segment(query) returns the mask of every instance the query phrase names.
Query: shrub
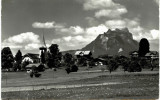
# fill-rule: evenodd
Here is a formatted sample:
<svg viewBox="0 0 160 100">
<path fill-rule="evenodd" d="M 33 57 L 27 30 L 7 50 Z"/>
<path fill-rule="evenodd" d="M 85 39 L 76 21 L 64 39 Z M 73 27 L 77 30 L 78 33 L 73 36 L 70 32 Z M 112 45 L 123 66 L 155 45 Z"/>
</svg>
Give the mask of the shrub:
<svg viewBox="0 0 160 100">
<path fill-rule="evenodd" d="M 36 72 L 35 77 L 40 77 L 42 75 L 38 73 L 37 74 Z"/>
<path fill-rule="evenodd" d="M 65 69 L 68 75 L 70 72 L 70 68 L 69 67 Z"/>
<path fill-rule="evenodd" d="M 37 70 L 40 72 L 44 71 L 44 67 L 45 68 L 43 64 L 41 64 L 39 65 Z"/>
<path fill-rule="evenodd" d="M 71 67 L 71 72 L 77 72 L 78 70 L 78 66 L 74 65 L 72 66 Z"/>
<path fill-rule="evenodd" d="M 138 63 L 138 61 L 134 60 L 136 61 L 130 61 L 129 67 L 128 68 L 128 72 L 141 72 L 142 70 L 142 69 Z"/>
<path fill-rule="evenodd" d="M 108 69 L 110 72 L 110 73 L 118 68 L 118 64 L 117 63 L 114 59 L 110 59 L 108 63 Z"/>
<path fill-rule="evenodd" d="M 30 75 L 31 78 L 33 78 L 33 72 L 31 72 Z"/>
</svg>

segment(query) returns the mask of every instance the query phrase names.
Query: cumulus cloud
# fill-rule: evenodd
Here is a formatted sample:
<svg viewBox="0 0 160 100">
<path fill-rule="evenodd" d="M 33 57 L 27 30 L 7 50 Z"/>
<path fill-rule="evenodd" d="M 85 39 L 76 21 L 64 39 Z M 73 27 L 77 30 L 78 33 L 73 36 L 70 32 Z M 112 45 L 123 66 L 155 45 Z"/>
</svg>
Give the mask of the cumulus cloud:
<svg viewBox="0 0 160 100">
<path fill-rule="evenodd" d="M 84 29 L 82 27 L 78 26 L 70 26 L 68 29 L 67 27 L 56 29 L 56 33 L 66 34 L 70 34 L 74 35 L 83 34 L 84 33 Z"/>
<path fill-rule="evenodd" d="M 80 34 L 84 32 L 84 29 L 79 26 L 71 26 L 69 29 L 70 32 L 74 34 Z"/>
<path fill-rule="evenodd" d="M 110 28 L 113 29 L 118 28 L 122 28 L 126 26 L 126 22 L 122 20 L 109 20 L 105 22 L 105 25 Z"/>
<path fill-rule="evenodd" d="M 84 10 L 92 10 L 106 8 L 111 8 L 119 5 L 120 4 L 116 4 L 111 0 L 85 0 L 84 5 L 83 3 Z"/>
<path fill-rule="evenodd" d="M 78 35 L 76 36 L 69 36 L 56 39 L 54 39 L 53 38 L 52 43 L 57 44 L 58 44 L 61 51 L 73 49 L 75 49 L 79 48 L 79 49 L 85 46 L 87 42 L 86 38 L 82 37 L 84 36 Z"/>
<path fill-rule="evenodd" d="M 73 38 L 70 36 L 66 36 L 68 37 L 63 37 L 64 40 L 68 42 Z"/>
<path fill-rule="evenodd" d="M 7 38 L 9 39 L 5 39 L 2 43 L 2 47 L 4 47 L 9 46 L 9 47 L 14 49 L 23 48 L 25 47 L 26 48 L 25 46 L 30 46 L 30 49 L 35 49 L 36 47 L 36 45 L 33 46 L 29 45 L 30 43 L 35 44 L 40 44 L 39 35 L 36 34 L 32 32 L 25 32 L 27 33 L 23 33 Z"/>
<path fill-rule="evenodd" d="M 30 50 L 37 49 L 38 51 L 38 49 L 41 45 L 37 43 L 29 43 L 31 44 L 27 44 L 24 48 L 26 49 L 24 50 Z"/>
<path fill-rule="evenodd" d="M 4 42 L 17 43 L 25 43 L 23 42 L 27 43 L 32 42 L 39 43 L 40 42 L 38 38 L 40 37 L 32 32 L 25 32 L 27 33 L 23 33 L 7 38 L 9 39 L 4 40 Z"/>
<path fill-rule="evenodd" d="M 125 8 L 119 8 L 115 9 L 103 9 L 96 12 L 95 13 L 95 17 L 98 18 L 102 17 L 115 18 L 120 18 L 122 14 L 123 14 L 127 13 L 127 9 Z"/>
<path fill-rule="evenodd" d="M 150 30 L 151 36 L 152 34 L 153 39 L 159 39 L 159 35 L 160 31 L 158 30 L 152 29 L 154 30 Z"/>
<path fill-rule="evenodd" d="M 57 23 L 54 21 L 50 22 L 44 22 L 46 23 L 38 22 L 34 22 L 32 25 L 33 28 L 44 28 L 48 29 L 53 28 L 61 28 L 65 27 L 61 24 Z"/>
<path fill-rule="evenodd" d="M 86 33 L 89 35 L 95 35 L 93 36 L 97 35 L 102 34 L 108 30 L 108 28 L 104 25 L 102 24 L 97 26 L 86 28 Z"/>
<path fill-rule="evenodd" d="M 129 19 L 119 19 L 109 20 L 105 22 L 105 25 L 110 28 L 120 28 L 129 27 L 127 28 L 131 29 L 140 25 L 139 23 L 139 19 L 135 18 L 131 20 Z"/>
<path fill-rule="evenodd" d="M 128 13 L 127 12 L 127 10 L 124 6 L 114 2 L 111 0 L 85 0 L 85 2 L 83 4 L 84 10 L 95 10 L 95 17 L 98 18 L 102 17 L 113 18 L 120 18 L 122 14 Z"/>
<path fill-rule="evenodd" d="M 136 30 L 136 27 L 130 30 L 134 31 L 133 36 L 134 39 L 139 41 L 140 40 L 143 38 L 146 38 L 151 41 L 154 40 L 159 40 L 159 32 L 160 34 L 159 30 L 151 29 L 153 30 L 148 30 L 148 31 L 144 29 L 143 28 L 138 26 Z"/>
</svg>

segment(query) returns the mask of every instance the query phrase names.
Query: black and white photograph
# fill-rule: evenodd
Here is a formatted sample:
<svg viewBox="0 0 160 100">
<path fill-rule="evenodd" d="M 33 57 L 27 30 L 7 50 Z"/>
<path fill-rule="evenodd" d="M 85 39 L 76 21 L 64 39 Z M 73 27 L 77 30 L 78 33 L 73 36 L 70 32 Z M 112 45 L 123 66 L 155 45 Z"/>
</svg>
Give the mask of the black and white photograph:
<svg viewBox="0 0 160 100">
<path fill-rule="evenodd" d="M 159 0 L 1 0 L 1 99 L 4 100 L 68 100 L 116 100 L 114 99 L 123 100 L 130 100 L 141 99 L 145 100 L 150 99 L 154 100 L 159 99 L 159 17 Z"/>
</svg>

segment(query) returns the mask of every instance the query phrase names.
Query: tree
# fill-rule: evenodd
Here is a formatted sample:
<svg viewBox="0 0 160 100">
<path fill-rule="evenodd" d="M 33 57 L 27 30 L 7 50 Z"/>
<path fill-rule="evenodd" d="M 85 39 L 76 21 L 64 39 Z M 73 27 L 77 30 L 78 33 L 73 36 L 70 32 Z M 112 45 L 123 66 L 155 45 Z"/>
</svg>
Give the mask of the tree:
<svg viewBox="0 0 160 100">
<path fill-rule="evenodd" d="M 75 60 L 71 54 L 67 53 L 63 56 L 64 62 L 67 67 L 65 70 L 66 70 L 68 74 L 71 72 L 77 72 L 78 71 L 78 67 L 75 63 Z"/>
<path fill-rule="evenodd" d="M 61 59 L 62 55 L 60 51 L 59 53 L 59 49 L 57 44 L 52 44 L 49 48 L 49 50 L 47 58 L 47 64 L 49 68 L 57 68 L 59 66 Z"/>
<path fill-rule="evenodd" d="M 83 56 L 79 58 L 78 59 L 78 65 L 85 66 L 87 65 L 86 60 L 87 62 L 87 58 Z"/>
<path fill-rule="evenodd" d="M 146 38 L 142 38 L 139 43 L 139 49 L 138 54 L 139 52 L 139 57 L 142 57 L 146 55 L 146 53 L 148 53 L 150 48 L 149 45 L 150 47 L 148 40 Z"/>
<path fill-rule="evenodd" d="M 20 50 L 19 49 L 15 56 L 16 66 L 15 65 L 16 69 L 17 69 L 21 70 L 21 66 L 22 58 L 22 54 Z"/>
<path fill-rule="evenodd" d="M 118 68 L 118 65 L 115 59 L 113 58 L 108 61 L 108 67 L 107 65 L 109 72 L 110 70 L 110 73 Z"/>
<path fill-rule="evenodd" d="M 67 53 L 63 56 L 64 62 L 67 66 L 70 66 L 73 58 L 71 54 Z"/>
<path fill-rule="evenodd" d="M 128 72 L 141 72 L 142 70 L 142 69 L 138 61 L 138 59 L 131 59 L 129 63 Z"/>
<path fill-rule="evenodd" d="M 5 69 L 8 68 L 6 69 L 11 68 L 13 67 L 14 58 L 12 53 L 9 47 L 6 47 L 2 49 L 1 53 L 2 59 L 1 58 L 2 64 L 2 69 Z"/>
</svg>

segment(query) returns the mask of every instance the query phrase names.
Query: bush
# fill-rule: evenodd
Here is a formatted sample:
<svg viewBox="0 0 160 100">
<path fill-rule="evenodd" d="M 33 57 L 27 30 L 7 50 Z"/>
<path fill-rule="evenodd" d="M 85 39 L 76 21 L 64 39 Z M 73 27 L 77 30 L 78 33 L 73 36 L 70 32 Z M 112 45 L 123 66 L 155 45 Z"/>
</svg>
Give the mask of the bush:
<svg viewBox="0 0 160 100">
<path fill-rule="evenodd" d="M 78 66 L 74 65 L 72 66 L 71 67 L 71 72 L 77 72 L 78 70 Z"/>
<path fill-rule="evenodd" d="M 68 75 L 70 72 L 70 68 L 69 67 L 65 69 Z"/>
<path fill-rule="evenodd" d="M 34 75 L 32 71 L 30 74 L 31 79 L 32 77 L 33 79 L 33 75 Z"/>
<path fill-rule="evenodd" d="M 138 61 L 131 61 L 128 68 L 128 72 L 141 72 L 142 70 L 142 69 L 138 63 Z"/>
<path fill-rule="evenodd" d="M 38 73 L 37 74 L 36 72 L 35 77 L 40 77 L 42 75 Z"/>
<path fill-rule="evenodd" d="M 39 65 L 37 70 L 40 72 L 44 71 L 44 67 L 45 68 L 43 64 L 41 64 Z"/>
</svg>

